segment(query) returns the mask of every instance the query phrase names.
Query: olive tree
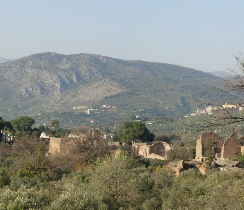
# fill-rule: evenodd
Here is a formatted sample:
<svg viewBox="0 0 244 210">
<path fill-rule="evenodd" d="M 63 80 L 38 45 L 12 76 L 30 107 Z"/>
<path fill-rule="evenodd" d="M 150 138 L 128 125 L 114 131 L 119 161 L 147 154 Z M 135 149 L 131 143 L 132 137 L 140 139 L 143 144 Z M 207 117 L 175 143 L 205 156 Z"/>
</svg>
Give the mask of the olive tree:
<svg viewBox="0 0 244 210">
<path fill-rule="evenodd" d="M 93 166 L 90 171 L 91 175 L 89 179 L 90 187 L 93 193 L 94 197 L 97 197 L 100 201 L 100 199 L 109 207 L 106 209 L 138 209 L 143 202 L 150 191 L 150 187 L 148 187 L 149 178 L 145 174 L 146 167 L 136 169 L 137 163 L 133 158 L 121 155 L 116 157 L 107 157 L 101 161 L 98 160 Z"/>
</svg>

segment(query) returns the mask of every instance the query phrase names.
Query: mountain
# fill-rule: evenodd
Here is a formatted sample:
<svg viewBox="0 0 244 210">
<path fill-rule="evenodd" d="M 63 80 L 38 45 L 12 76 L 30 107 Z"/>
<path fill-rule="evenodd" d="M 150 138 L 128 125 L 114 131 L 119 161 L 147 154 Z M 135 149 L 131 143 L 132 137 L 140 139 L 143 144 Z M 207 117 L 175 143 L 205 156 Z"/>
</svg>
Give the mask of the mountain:
<svg viewBox="0 0 244 210">
<path fill-rule="evenodd" d="M 9 62 L 15 60 L 13 59 L 9 59 L 0 57 L 0 63 Z"/>
<path fill-rule="evenodd" d="M 213 75 L 224 79 L 229 78 L 232 76 L 230 73 L 223 71 L 213 71 L 215 72 L 211 72 L 209 73 Z"/>
<path fill-rule="evenodd" d="M 0 64 L 1 77 L 0 78 L 0 87 L 2 92 L 0 96 L 0 116 L 9 118 L 13 118 L 20 115 L 36 116 L 43 111 L 47 111 L 51 112 L 56 111 L 62 112 L 72 110 L 73 107 L 84 106 L 84 107 L 97 108 L 105 104 L 113 105 L 122 110 L 146 110 L 150 113 L 155 112 L 159 112 L 167 115 L 171 113 L 176 113 L 182 115 L 189 113 L 198 107 L 208 103 L 223 103 L 231 97 L 227 93 L 212 90 L 218 89 L 222 83 L 222 79 L 207 73 L 176 65 L 141 61 L 127 61 L 98 55 L 84 54 L 65 55 L 48 52 L 35 54 L 9 62 Z"/>
</svg>

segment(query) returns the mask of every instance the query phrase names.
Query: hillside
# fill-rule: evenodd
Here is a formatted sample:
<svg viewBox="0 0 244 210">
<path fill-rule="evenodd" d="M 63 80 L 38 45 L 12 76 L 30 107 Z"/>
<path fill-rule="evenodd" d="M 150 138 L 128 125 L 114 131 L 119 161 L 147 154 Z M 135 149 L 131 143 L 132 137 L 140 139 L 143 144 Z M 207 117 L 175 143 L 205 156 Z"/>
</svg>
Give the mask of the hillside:
<svg viewBox="0 0 244 210">
<path fill-rule="evenodd" d="M 9 62 L 15 60 L 13 59 L 9 59 L 0 57 L 0 63 Z"/>
<path fill-rule="evenodd" d="M 230 72 L 220 71 L 213 71 L 215 72 L 211 72 L 209 73 L 213 75 L 224 79 L 229 78 L 232 76 Z"/>
<path fill-rule="evenodd" d="M 216 76 L 193 69 L 175 65 L 160 63 L 156 63 L 141 61 L 127 61 L 98 55 L 84 54 L 65 55 L 47 52 L 49 53 L 43 53 L 35 54 L 10 62 L 0 64 L 1 77 L 0 82 L 1 93 L 0 98 L 0 116 L 10 119 L 23 114 L 33 116 L 37 116 L 40 112 L 45 111 L 51 112 L 56 111 L 62 112 L 72 110 L 73 107 L 82 106 L 86 106 L 92 108 L 98 108 L 105 104 L 113 105 L 122 110 L 148 110 L 148 114 L 155 111 L 168 115 L 172 114 L 183 115 L 192 111 L 198 107 L 208 103 L 223 103 L 231 97 L 224 93 L 214 90 L 222 85 L 222 80 Z"/>
</svg>

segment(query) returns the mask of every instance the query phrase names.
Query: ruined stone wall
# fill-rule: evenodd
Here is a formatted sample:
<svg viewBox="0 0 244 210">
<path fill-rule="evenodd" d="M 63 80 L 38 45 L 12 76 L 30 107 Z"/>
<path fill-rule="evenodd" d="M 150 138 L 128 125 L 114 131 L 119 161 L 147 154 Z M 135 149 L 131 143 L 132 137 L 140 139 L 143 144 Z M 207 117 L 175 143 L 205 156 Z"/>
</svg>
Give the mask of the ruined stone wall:
<svg viewBox="0 0 244 210">
<path fill-rule="evenodd" d="M 135 144 L 132 143 L 132 152 L 135 156 L 139 156 L 139 146 Z"/>
<path fill-rule="evenodd" d="M 57 154 L 61 152 L 61 138 L 50 137 L 49 149 L 48 154 L 49 155 L 53 155 Z"/>
<path fill-rule="evenodd" d="M 236 158 L 238 154 L 237 150 L 239 145 L 238 143 L 238 139 L 237 134 L 233 133 L 225 142 L 222 148 L 222 154 L 221 158 L 226 159 Z"/>
<path fill-rule="evenodd" d="M 150 146 L 145 143 L 138 143 L 140 144 L 136 144 L 137 151 L 137 155 L 140 156 L 148 157 L 150 152 Z"/>
<path fill-rule="evenodd" d="M 203 149 L 202 145 L 201 138 L 197 140 L 196 147 L 196 158 L 195 156 L 196 161 L 203 162 L 203 155 L 202 151 Z"/>
<path fill-rule="evenodd" d="M 213 152 L 216 156 L 217 157 L 221 157 L 221 153 L 224 142 L 224 139 L 211 132 L 207 133 L 205 133 L 201 135 L 199 140 L 197 140 L 196 151 L 196 155 L 195 159 L 198 161 L 203 161 L 204 157 L 205 157 L 209 154 L 206 154 L 211 150 L 213 150 Z"/>
<path fill-rule="evenodd" d="M 223 159 L 232 159 L 236 158 L 241 155 L 244 154 L 244 146 L 243 148 L 244 142 L 244 137 L 238 139 L 238 135 L 236 133 L 232 133 L 228 139 L 226 141 L 222 138 L 212 133 L 205 133 L 201 135 L 199 140 L 197 140 L 196 149 L 196 160 L 202 162 L 207 157 L 207 153 L 211 147 L 213 151 L 215 155 L 215 156 L 218 160 Z"/>
<path fill-rule="evenodd" d="M 211 145 L 214 150 L 214 153 L 220 156 L 223 144 L 224 144 L 224 138 L 222 138 L 215 134 L 211 132 L 209 133 L 205 133 L 201 135 L 201 141 L 203 149 L 202 152 L 203 156 L 207 156 L 207 154 L 206 153 L 210 146 L 211 148 Z"/>
<path fill-rule="evenodd" d="M 163 160 L 167 159 L 166 152 L 166 151 L 170 150 L 170 145 L 165 142 L 158 142 L 153 144 L 139 143 L 132 142 L 132 151 L 134 155 L 138 156 L 142 156 L 148 158 L 155 159 L 159 159 Z"/>
<path fill-rule="evenodd" d="M 155 143 L 155 144 L 151 146 L 151 148 L 150 152 L 161 156 L 166 156 L 166 151 L 164 145 L 160 143 Z"/>
</svg>

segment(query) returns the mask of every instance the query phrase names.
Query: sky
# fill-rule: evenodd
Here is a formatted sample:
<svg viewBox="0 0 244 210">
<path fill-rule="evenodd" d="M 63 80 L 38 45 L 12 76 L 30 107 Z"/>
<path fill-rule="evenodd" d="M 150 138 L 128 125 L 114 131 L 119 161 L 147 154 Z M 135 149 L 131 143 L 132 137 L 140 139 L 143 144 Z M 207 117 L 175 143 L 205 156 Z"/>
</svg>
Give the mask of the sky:
<svg viewBox="0 0 244 210">
<path fill-rule="evenodd" d="M 174 64 L 207 72 L 220 71 L 226 71 L 236 68 L 235 56 L 241 56 L 244 51 L 244 1 L 240 0 L 198 0 L 100 0 L 0 0 L 0 57 L 12 59 L 16 59 L 36 53 L 47 52 L 54 52 L 62 54 L 74 54 L 83 53 L 96 54 L 126 60 L 138 60 Z"/>
</svg>

